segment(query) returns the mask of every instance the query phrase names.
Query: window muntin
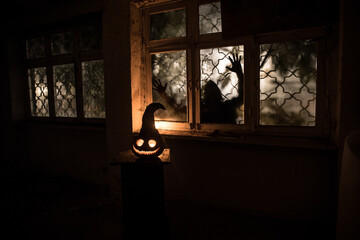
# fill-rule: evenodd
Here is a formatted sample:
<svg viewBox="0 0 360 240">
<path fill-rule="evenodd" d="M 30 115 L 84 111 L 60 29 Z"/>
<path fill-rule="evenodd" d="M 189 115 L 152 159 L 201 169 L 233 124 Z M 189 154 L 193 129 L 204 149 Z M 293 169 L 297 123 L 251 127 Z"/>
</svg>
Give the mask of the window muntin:
<svg viewBox="0 0 360 240">
<path fill-rule="evenodd" d="M 30 116 L 35 117 L 65 118 L 81 120 L 82 119 L 101 119 L 105 118 L 104 76 L 103 71 L 102 48 L 102 35 L 101 28 L 98 22 L 91 20 L 88 24 L 79 26 L 74 25 L 61 32 L 45 31 L 41 33 L 37 33 L 39 37 L 26 39 L 27 76 L 29 87 L 29 98 Z"/>
<path fill-rule="evenodd" d="M 186 13 L 185 9 L 178 9 L 180 10 L 169 11 L 161 13 L 153 14 L 150 17 L 150 40 L 156 40 L 170 38 L 178 37 L 182 37 L 186 36 Z"/>
<path fill-rule="evenodd" d="M 152 93 L 153 97 L 153 102 L 159 102 L 163 104 L 168 111 L 158 111 L 154 114 L 157 120 L 185 122 L 187 121 L 187 79 L 186 56 L 186 51 L 177 51 L 153 54 L 151 55 L 152 67 L 152 83 L 153 89 Z"/>
<path fill-rule="evenodd" d="M 291 41 L 278 43 L 264 44 L 260 45 L 260 125 L 293 126 L 315 126 L 316 110 L 316 91 L 317 69 L 316 41 L 302 41 Z"/>
</svg>

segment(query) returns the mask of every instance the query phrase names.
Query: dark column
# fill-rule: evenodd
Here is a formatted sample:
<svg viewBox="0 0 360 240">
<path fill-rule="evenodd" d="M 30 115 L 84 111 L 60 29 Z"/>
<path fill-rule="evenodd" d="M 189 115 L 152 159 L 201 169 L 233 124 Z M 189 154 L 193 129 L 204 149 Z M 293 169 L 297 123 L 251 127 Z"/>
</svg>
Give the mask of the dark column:
<svg viewBox="0 0 360 240">
<path fill-rule="evenodd" d="M 121 154 L 121 157 L 116 157 L 116 162 L 112 162 L 112 165 L 121 165 L 121 178 L 123 211 L 124 233 L 124 240 L 135 239 L 168 239 L 168 222 L 165 214 L 164 197 L 164 165 L 169 163 L 169 154 L 166 159 L 157 158 L 141 160 L 126 152 L 128 154 Z"/>
</svg>

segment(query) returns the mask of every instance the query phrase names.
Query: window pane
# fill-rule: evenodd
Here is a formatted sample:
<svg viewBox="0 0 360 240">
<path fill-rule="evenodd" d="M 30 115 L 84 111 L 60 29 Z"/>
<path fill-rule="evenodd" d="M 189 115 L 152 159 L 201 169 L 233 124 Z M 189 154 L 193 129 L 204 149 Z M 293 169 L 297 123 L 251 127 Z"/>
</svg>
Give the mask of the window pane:
<svg viewBox="0 0 360 240">
<path fill-rule="evenodd" d="M 186 36 L 186 13 L 185 9 L 180 9 L 182 10 L 178 10 L 155 14 L 150 16 L 150 24 L 151 28 L 150 33 L 150 40 L 154 40 L 161 39 L 176 37 L 182 37 Z"/>
<path fill-rule="evenodd" d="M 38 117 L 45 116 L 49 116 L 48 92 L 48 87 L 47 80 L 46 69 L 47 68 L 44 67 L 40 68 L 36 68 L 28 69 L 28 76 L 30 95 L 30 101 L 31 115 L 34 116 Z"/>
<path fill-rule="evenodd" d="M 220 2 L 214 2 L 216 3 L 212 3 L 201 5 L 199 7 L 199 28 L 200 34 L 204 34 L 222 32 L 221 11 L 221 9 Z"/>
<path fill-rule="evenodd" d="M 187 84 L 186 61 L 186 51 L 177 51 L 175 52 L 153 54 L 152 59 L 153 101 L 162 103 L 165 107 L 167 111 L 158 111 L 154 113 L 157 120 L 180 121 L 187 121 Z"/>
<path fill-rule="evenodd" d="M 97 61 L 82 62 L 82 74 L 83 96 L 84 112 L 85 118 L 105 118 L 105 106 L 104 85 L 103 64 L 103 60 L 95 60 Z"/>
<path fill-rule="evenodd" d="M 45 57 L 45 38 L 42 37 L 42 38 L 31 39 L 26 41 L 26 45 L 27 57 L 28 59 L 32 59 L 36 58 Z"/>
<path fill-rule="evenodd" d="M 102 44 L 102 35 L 101 28 L 98 26 L 92 26 L 80 30 L 81 43 L 81 49 L 84 50 L 89 50 L 100 49 Z"/>
<path fill-rule="evenodd" d="M 75 81 L 74 66 L 73 64 L 66 64 L 64 65 L 58 65 L 53 67 L 54 92 L 55 94 L 55 113 L 57 117 L 76 117 L 77 113 L 76 108 Z"/>
<path fill-rule="evenodd" d="M 62 33 L 54 35 L 51 36 L 51 43 L 52 55 L 56 55 L 72 53 L 73 51 L 73 37 L 72 32 L 64 32 L 66 33 Z"/>
<path fill-rule="evenodd" d="M 309 41 L 294 41 L 281 43 L 265 44 L 260 46 L 260 124 L 265 125 L 309 126 L 315 126 L 316 86 L 317 61 L 316 50 L 316 43 Z"/>
<path fill-rule="evenodd" d="M 201 122 L 206 123 L 221 123 L 242 124 L 244 123 L 243 92 L 243 66 L 244 46 L 231 46 L 227 47 L 204 49 L 200 50 L 201 87 Z"/>
</svg>

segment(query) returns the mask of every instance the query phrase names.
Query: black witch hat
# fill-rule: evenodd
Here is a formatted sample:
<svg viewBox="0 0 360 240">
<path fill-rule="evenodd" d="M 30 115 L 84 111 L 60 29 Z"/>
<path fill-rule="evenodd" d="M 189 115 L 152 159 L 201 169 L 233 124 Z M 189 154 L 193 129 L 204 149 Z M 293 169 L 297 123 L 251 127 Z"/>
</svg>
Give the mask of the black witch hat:
<svg viewBox="0 0 360 240">
<path fill-rule="evenodd" d="M 152 103 L 148 105 L 143 115 L 142 121 L 142 125 L 139 136 L 144 135 L 146 136 L 147 135 L 156 133 L 159 134 L 157 129 L 155 127 L 154 114 L 156 110 L 161 109 L 165 110 L 165 107 L 160 103 Z"/>
<path fill-rule="evenodd" d="M 158 131 L 155 127 L 154 114 L 156 110 L 161 109 L 165 110 L 165 108 L 162 104 L 158 103 L 152 103 L 147 106 L 143 115 L 142 122 L 142 126 L 138 137 L 135 137 L 132 145 L 132 149 L 135 155 L 141 158 L 146 158 L 157 157 L 164 151 L 165 143 L 162 137 Z"/>
</svg>

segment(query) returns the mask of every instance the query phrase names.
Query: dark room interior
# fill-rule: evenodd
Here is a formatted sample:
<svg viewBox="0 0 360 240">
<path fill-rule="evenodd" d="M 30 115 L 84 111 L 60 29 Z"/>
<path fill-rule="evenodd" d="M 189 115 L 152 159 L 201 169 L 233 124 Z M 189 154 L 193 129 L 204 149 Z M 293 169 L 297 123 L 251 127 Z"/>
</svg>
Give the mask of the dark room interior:
<svg viewBox="0 0 360 240">
<path fill-rule="evenodd" d="M 1 109 L 2 221 L 2 239 L 187 239 L 332 239 L 341 240 L 360 239 L 360 109 L 357 98 L 360 82 L 356 64 L 359 56 L 360 2 L 356 0 L 251 1 L 242 0 L 13 0 L 3 4 L 1 48 L 2 68 Z M 160 102 L 150 117 L 165 143 L 161 147 L 165 151 L 158 157 L 135 149 L 145 131 L 145 109 L 152 102 Z"/>
</svg>

